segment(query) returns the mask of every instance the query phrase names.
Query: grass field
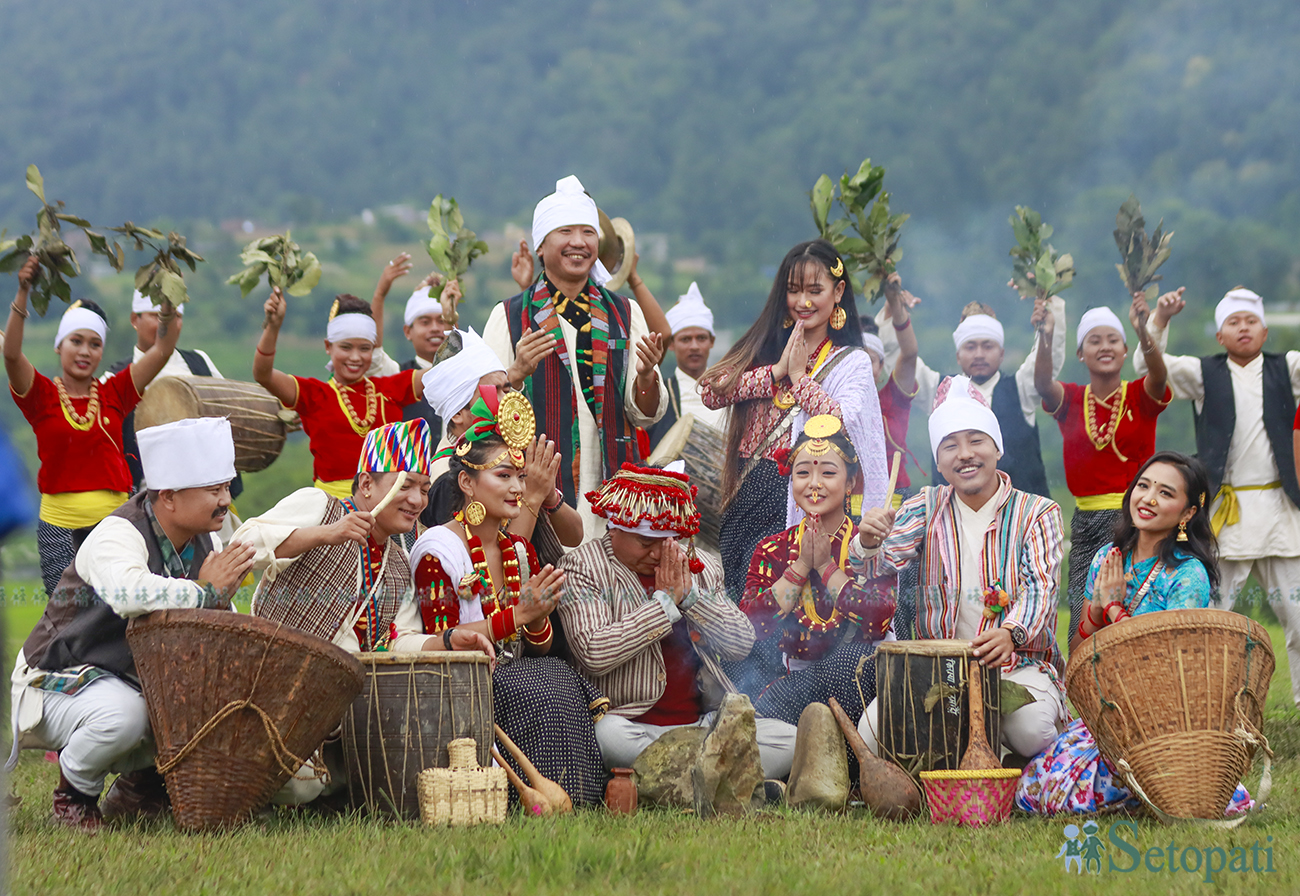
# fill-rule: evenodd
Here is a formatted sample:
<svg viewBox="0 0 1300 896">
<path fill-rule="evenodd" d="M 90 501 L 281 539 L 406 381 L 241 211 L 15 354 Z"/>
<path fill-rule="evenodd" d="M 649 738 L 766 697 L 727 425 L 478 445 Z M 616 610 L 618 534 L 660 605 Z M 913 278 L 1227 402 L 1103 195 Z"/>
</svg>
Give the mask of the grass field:
<svg viewBox="0 0 1300 896">
<path fill-rule="evenodd" d="M 827 817 L 783 809 L 745 819 L 701 821 L 688 814 L 644 811 L 629 819 L 591 810 L 560 819 L 529 820 L 515 815 L 503 826 L 447 831 L 353 817 L 327 819 L 281 811 L 226 835 L 184 835 L 168 821 L 119 828 L 88 838 L 60 829 L 49 820 L 49 796 L 58 772 L 35 751 L 25 752 L 10 785 L 23 801 L 10 815 L 10 885 L 15 894 L 328 893 L 577 894 L 799 894 L 876 892 L 941 894 L 1172 893 L 1300 892 L 1300 715 L 1290 706 L 1288 669 L 1279 628 L 1269 625 L 1279 666 L 1270 691 L 1265 728 L 1277 755 L 1269 809 L 1230 832 L 1187 825 L 1166 827 L 1142 818 L 1120 834 L 1142 854 L 1159 849 L 1159 870 L 1105 871 L 1099 876 L 1066 874 L 1058 857 L 1066 821 L 1018 817 L 1000 828 L 974 831 L 918 822 L 882 823 L 861 810 Z M 38 603 L 6 607 L 6 663 L 42 611 Z M 1235 845 L 1243 848 L 1247 869 L 1254 860 L 1261 871 L 1219 872 L 1207 886 L 1204 865 L 1219 863 Z M 1118 868 L 1129 868 L 1133 859 L 1116 848 L 1108 850 Z M 1177 862 L 1200 871 L 1165 870 L 1171 846 Z M 1253 793 L 1258 782 L 1258 769 L 1246 781 Z"/>
</svg>

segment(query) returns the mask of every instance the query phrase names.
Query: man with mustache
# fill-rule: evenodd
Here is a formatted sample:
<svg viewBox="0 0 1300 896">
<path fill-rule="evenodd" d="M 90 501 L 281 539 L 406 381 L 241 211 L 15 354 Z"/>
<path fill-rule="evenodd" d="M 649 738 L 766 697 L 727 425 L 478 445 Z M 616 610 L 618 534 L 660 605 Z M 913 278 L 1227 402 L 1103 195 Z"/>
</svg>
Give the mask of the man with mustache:
<svg viewBox="0 0 1300 896">
<path fill-rule="evenodd" d="M 997 419 L 974 384 L 962 376 L 948 378 L 940 385 L 928 426 L 934 459 L 949 485 L 925 488 L 899 508 L 872 508 L 864 511 L 849 557 L 871 577 L 896 574 L 915 558 L 920 557 L 920 582 L 915 637 L 971 639 L 974 654 L 984 666 L 1002 666 L 1002 678 L 1025 686 L 1036 699 L 1002 718 L 1003 743 L 1021 757 L 1032 758 L 1052 743 L 1066 718 L 1063 688 L 1059 676 L 1064 666 L 1055 635 L 1059 571 L 1063 552 L 1063 528 L 1060 507 L 1050 500 L 1013 487 L 1009 475 L 997 468 L 1003 440 Z M 878 741 L 878 704 L 873 700 L 859 722 L 859 730 L 873 751 Z"/>
<path fill-rule="evenodd" d="M 559 477 L 564 500 L 582 516 L 586 540 L 601 537 L 605 522 L 593 513 L 585 496 L 628 462 L 638 463 L 649 446 L 639 444 L 638 432 L 661 418 L 667 406 L 667 392 L 661 386 L 658 368 L 664 350 L 657 335 L 650 333 L 639 305 L 602 287 L 608 275 L 598 261 L 599 218 L 597 208 L 576 177 L 570 175 L 556 183 L 556 192 L 542 199 L 535 208 L 532 231 L 533 248 L 542 262 L 542 274 L 526 291 L 495 306 L 486 325 L 483 338 L 506 366 L 512 386 L 523 391 L 540 416 L 537 429 L 555 440 L 561 457 Z"/>
<path fill-rule="evenodd" d="M 726 410 L 707 408 L 700 397 L 698 379 L 707 370 L 709 355 L 715 341 L 713 313 L 705 304 L 696 282 L 692 282 L 688 290 L 666 314 L 671 333 L 670 347 L 675 355 L 676 365 L 675 376 L 666 382 L 668 397 L 668 408 L 665 414 L 649 431 L 651 444 L 655 446 L 684 414 L 691 414 L 696 421 L 721 432 L 725 429 Z"/>
<path fill-rule="evenodd" d="M 60 781 L 54 792 L 53 815 L 61 824 L 85 831 L 98 830 L 105 816 L 156 815 L 168 806 L 162 779 L 154 768 L 154 743 L 126 632 L 128 619 L 167 608 L 230 608 L 230 599 L 252 565 L 253 549 L 235 544 L 223 551 L 217 535 L 230 505 L 229 482 L 235 477 L 233 440 L 228 419 L 192 418 L 139 431 L 140 459 L 149 489 L 138 493 L 92 529 L 61 578 L 42 617 L 20 650 L 13 676 L 14 749 L 8 767 L 14 767 L 20 747 L 59 751 Z M 99 795 L 110 770 L 121 773 L 100 806 Z"/>
<path fill-rule="evenodd" d="M 1300 394 L 1300 352 L 1264 353 L 1268 333 L 1262 298 L 1250 289 L 1238 286 L 1227 293 L 1215 308 L 1216 338 L 1225 353 L 1209 356 L 1165 356 L 1173 397 L 1194 401 L 1197 454 L 1210 473 L 1211 525 L 1218 537 L 1221 607 L 1229 610 L 1253 570 L 1285 632 L 1292 677 L 1292 700 L 1300 707 L 1300 609 L 1295 602 L 1300 580 L 1300 494 L 1293 448 L 1297 398 Z M 1161 297 L 1146 329 L 1162 350 L 1168 338 L 1168 324 L 1185 306 L 1181 290 Z M 1140 375 L 1146 366 L 1144 358 L 1135 357 L 1135 367 Z"/>
</svg>

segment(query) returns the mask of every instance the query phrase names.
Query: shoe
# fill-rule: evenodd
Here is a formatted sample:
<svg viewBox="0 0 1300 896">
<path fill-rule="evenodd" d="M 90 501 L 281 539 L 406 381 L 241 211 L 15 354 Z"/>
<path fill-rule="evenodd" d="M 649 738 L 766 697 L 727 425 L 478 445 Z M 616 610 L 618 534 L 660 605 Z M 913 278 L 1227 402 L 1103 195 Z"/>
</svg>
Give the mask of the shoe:
<svg viewBox="0 0 1300 896">
<path fill-rule="evenodd" d="M 170 808 L 170 800 L 166 791 L 163 777 L 152 767 L 119 775 L 102 801 L 100 808 L 104 820 L 132 820 L 138 818 L 153 818 L 166 813 Z"/>
<path fill-rule="evenodd" d="M 103 827 L 103 819 L 98 806 L 98 797 L 84 794 L 71 785 L 60 769 L 60 783 L 53 793 L 53 819 L 63 825 L 88 833 L 96 833 Z"/>
</svg>

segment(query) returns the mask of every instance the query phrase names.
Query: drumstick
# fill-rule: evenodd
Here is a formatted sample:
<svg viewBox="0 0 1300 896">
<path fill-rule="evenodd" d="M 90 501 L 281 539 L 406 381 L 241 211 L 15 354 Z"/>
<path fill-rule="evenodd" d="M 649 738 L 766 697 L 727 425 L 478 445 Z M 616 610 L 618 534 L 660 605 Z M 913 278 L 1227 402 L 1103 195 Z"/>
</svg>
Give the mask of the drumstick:
<svg viewBox="0 0 1300 896">
<path fill-rule="evenodd" d="M 386 495 L 370 512 L 372 517 L 376 517 L 391 503 L 405 483 L 407 476 L 407 471 L 399 471 L 396 479 Z"/>
<path fill-rule="evenodd" d="M 885 509 L 892 507 L 899 473 L 902 455 L 902 451 L 896 451 L 893 456 L 887 493 L 884 505 Z"/>
</svg>

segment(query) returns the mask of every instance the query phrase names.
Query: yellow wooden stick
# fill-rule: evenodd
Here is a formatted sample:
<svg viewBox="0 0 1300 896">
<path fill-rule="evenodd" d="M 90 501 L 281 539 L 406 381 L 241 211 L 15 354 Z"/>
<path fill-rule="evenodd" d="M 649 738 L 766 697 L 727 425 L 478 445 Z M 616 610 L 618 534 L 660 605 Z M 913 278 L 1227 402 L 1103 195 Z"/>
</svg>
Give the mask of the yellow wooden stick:
<svg viewBox="0 0 1300 896">
<path fill-rule="evenodd" d="M 377 517 L 394 499 L 404 484 L 407 478 L 407 471 L 399 471 L 395 480 L 389 491 L 381 501 L 370 511 L 372 518 Z"/>
<path fill-rule="evenodd" d="M 899 473 L 902 456 L 902 451 L 896 451 L 893 455 L 889 482 L 886 499 L 883 507 L 888 508 L 892 507 Z"/>
</svg>

